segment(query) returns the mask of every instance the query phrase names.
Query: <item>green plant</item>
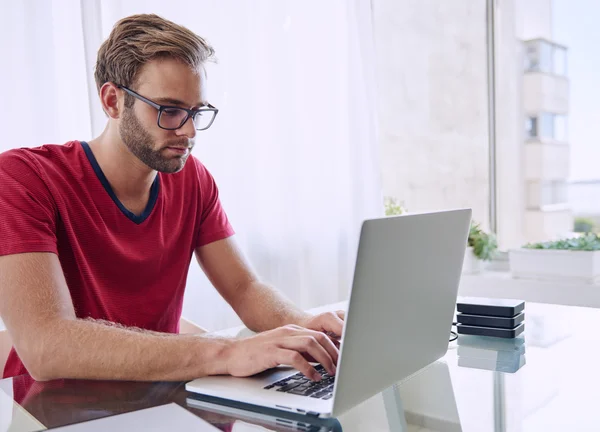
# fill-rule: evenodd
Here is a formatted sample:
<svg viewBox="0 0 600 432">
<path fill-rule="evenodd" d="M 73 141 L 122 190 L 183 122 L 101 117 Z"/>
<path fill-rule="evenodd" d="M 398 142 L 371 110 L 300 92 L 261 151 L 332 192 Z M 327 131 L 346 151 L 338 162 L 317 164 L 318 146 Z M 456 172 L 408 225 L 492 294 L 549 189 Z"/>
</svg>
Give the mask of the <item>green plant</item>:
<svg viewBox="0 0 600 432">
<path fill-rule="evenodd" d="M 531 249 L 560 250 L 589 251 L 596 251 L 600 250 L 600 236 L 595 233 L 588 233 L 578 237 L 554 241 L 535 243 L 525 245 L 524 248 Z"/>
<path fill-rule="evenodd" d="M 574 231 L 577 232 L 583 233 L 592 232 L 596 231 L 596 225 L 594 221 L 594 220 L 588 218 L 578 217 L 579 218 L 575 218 L 574 225 Z"/>
<path fill-rule="evenodd" d="M 404 207 L 403 203 L 399 202 L 396 198 L 390 197 L 385 197 L 384 200 L 385 211 L 385 215 L 388 216 L 400 215 L 407 212 L 406 208 Z"/>
<path fill-rule="evenodd" d="M 468 240 L 468 246 L 473 247 L 473 252 L 478 259 L 486 261 L 490 261 L 495 255 L 497 248 L 497 242 L 494 234 L 484 232 L 479 223 L 472 222 L 470 228 Z"/>
</svg>

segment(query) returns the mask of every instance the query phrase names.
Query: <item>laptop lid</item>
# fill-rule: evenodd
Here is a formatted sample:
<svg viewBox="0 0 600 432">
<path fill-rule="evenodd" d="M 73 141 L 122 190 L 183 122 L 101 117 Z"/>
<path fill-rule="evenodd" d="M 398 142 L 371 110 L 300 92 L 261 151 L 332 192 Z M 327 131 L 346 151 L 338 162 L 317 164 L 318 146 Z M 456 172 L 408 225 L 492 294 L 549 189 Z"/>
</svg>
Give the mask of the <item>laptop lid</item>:
<svg viewBox="0 0 600 432">
<path fill-rule="evenodd" d="M 362 226 L 353 284 L 349 302 L 337 375 L 332 414 L 336 416 L 385 389 L 394 383 L 411 375 L 443 356 L 447 350 L 472 213 L 470 208 L 420 214 L 411 214 L 365 221 Z"/>
</svg>

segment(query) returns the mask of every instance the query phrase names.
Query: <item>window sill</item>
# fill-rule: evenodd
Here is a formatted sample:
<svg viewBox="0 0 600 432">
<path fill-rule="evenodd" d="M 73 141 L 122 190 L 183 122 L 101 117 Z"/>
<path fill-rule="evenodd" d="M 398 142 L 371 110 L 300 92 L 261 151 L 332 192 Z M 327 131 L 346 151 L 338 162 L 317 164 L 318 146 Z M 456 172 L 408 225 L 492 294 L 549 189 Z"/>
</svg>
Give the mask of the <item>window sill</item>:
<svg viewBox="0 0 600 432">
<path fill-rule="evenodd" d="M 462 274 L 459 290 L 459 296 L 470 297 L 513 298 L 531 302 L 576 306 L 600 308 L 600 285 L 568 282 L 554 282 L 523 279 L 514 279 L 510 273 L 505 271 L 486 271 L 479 274 Z"/>
</svg>

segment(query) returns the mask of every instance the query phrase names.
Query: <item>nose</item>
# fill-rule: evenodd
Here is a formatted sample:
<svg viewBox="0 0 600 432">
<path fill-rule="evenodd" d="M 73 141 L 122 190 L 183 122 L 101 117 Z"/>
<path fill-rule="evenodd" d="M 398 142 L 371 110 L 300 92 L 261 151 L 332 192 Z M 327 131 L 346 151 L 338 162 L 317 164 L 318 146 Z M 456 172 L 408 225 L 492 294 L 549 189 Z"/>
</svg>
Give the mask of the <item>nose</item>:
<svg viewBox="0 0 600 432">
<path fill-rule="evenodd" d="M 176 130 L 176 134 L 179 136 L 185 136 L 189 138 L 189 139 L 193 139 L 194 138 L 196 134 L 196 130 L 194 122 L 191 116 L 187 119 L 187 120 L 180 128 Z"/>
</svg>

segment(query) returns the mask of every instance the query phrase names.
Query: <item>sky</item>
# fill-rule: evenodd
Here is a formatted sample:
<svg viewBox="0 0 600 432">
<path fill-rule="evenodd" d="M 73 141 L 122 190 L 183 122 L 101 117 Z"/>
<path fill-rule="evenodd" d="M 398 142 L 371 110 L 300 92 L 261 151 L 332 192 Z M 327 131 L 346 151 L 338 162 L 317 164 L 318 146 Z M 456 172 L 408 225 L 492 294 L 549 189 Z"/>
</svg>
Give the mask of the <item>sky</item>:
<svg viewBox="0 0 600 432">
<path fill-rule="evenodd" d="M 568 139 L 571 146 L 571 167 L 570 172 L 572 180 L 581 180 L 600 179 L 600 27 L 600 0 L 553 0 L 552 21 L 553 41 L 568 46 L 567 63 L 567 73 L 570 83 L 568 127 Z"/>
</svg>

